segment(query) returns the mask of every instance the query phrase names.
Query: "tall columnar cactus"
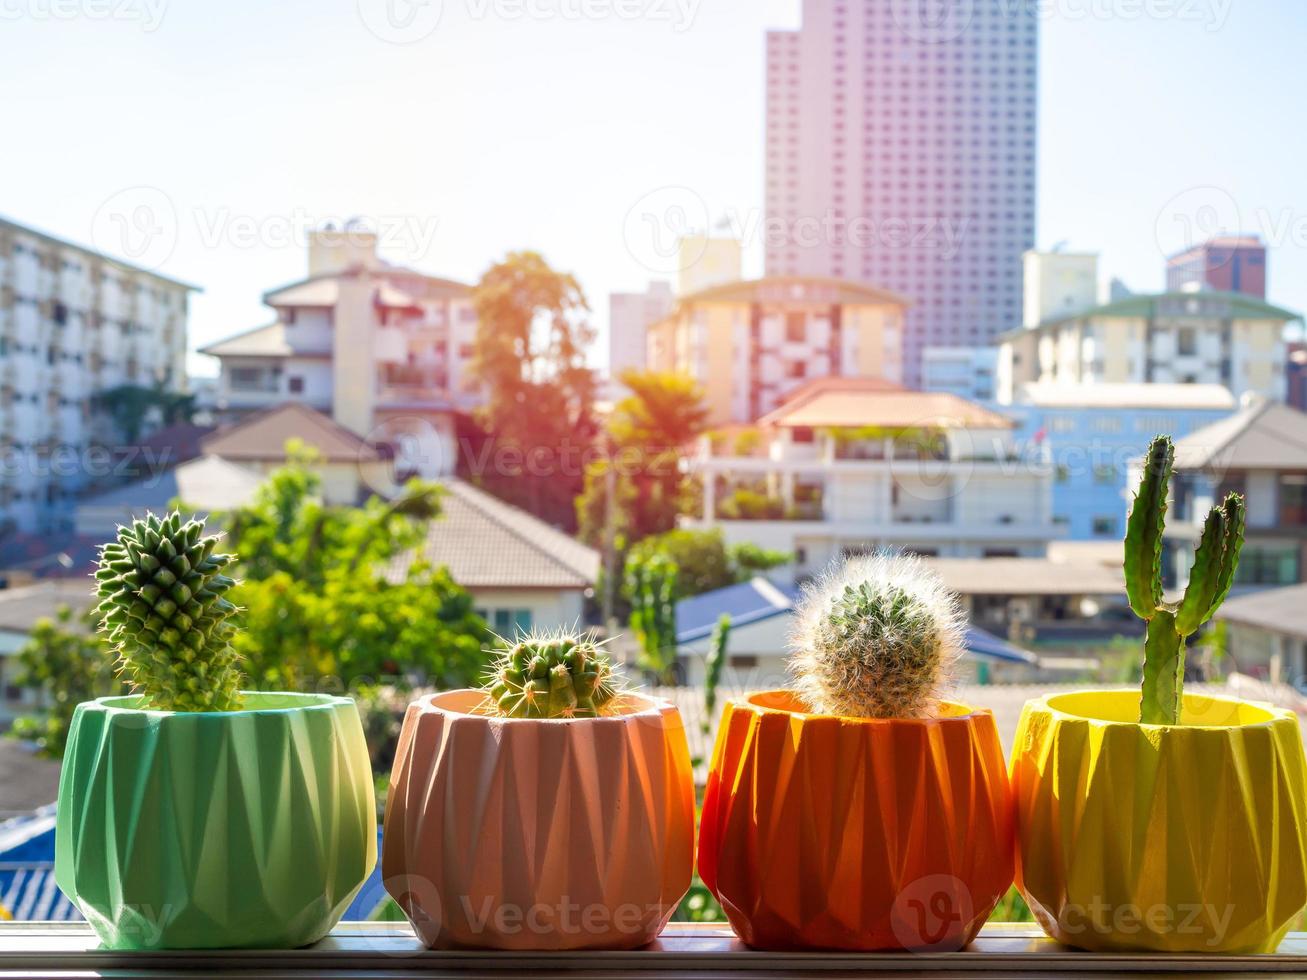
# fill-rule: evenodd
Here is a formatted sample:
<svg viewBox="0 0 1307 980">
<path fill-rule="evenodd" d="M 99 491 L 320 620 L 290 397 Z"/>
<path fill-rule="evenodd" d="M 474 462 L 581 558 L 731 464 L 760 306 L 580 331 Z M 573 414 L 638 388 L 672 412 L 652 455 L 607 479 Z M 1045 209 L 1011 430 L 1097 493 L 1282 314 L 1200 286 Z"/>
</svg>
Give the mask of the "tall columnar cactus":
<svg viewBox="0 0 1307 980">
<path fill-rule="evenodd" d="M 723 613 L 714 628 L 705 662 L 705 687 L 704 691 L 705 709 L 704 731 L 709 731 L 717 702 L 717 694 L 727 657 L 727 650 L 732 621 L 730 615 Z"/>
<path fill-rule="evenodd" d="M 646 670 L 664 674 L 675 663 L 677 652 L 675 618 L 676 586 L 679 570 L 676 563 L 662 554 L 654 554 L 646 560 L 632 564 L 628 571 L 627 589 L 632 605 L 630 625 L 640 646 L 640 665 Z"/>
<path fill-rule="evenodd" d="M 576 718 L 597 717 L 611 709 L 622 691 L 622 684 L 602 644 L 595 642 L 594 633 L 556 632 L 548 634 L 530 633 L 496 651 L 485 685 L 491 710 L 500 716 L 518 718 Z"/>
<path fill-rule="evenodd" d="M 794 652 L 790 662 L 800 693 L 814 712 L 852 717 L 889 718 L 916 718 L 932 716 L 952 665 L 962 651 L 965 626 L 957 598 L 918 559 L 905 556 L 881 555 L 849 560 L 805 591 L 798 608 L 792 637 Z"/>
<path fill-rule="evenodd" d="M 102 546 L 96 577 L 99 602 L 96 613 L 125 675 L 151 708 L 176 711 L 224 711 L 238 708 L 241 677 L 230 641 L 234 626 L 230 618 L 237 608 L 223 595 L 236 583 L 223 573 L 235 557 L 215 552 L 219 537 L 205 534 L 201 520 L 184 521 L 177 511 L 163 519 L 152 514 L 118 530 L 117 539 Z"/>
<path fill-rule="evenodd" d="M 1162 545 L 1169 484 L 1174 464 L 1174 445 L 1168 436 L 1158 436 L 1151 444 L 1146 457 L 1141 482 L 1128 518 L 1124 565 L 1127 594 L 1133 612 L 1147 622 L 1140 716 L 1141 724 L 1180 725 L 1186 639 L 1210 619 L 1229 593 L 1243 544 L 1246 519 L 1245 498 L 1233 492 L 1208 513 L 1185 593 L 1179 603 L 1164 602 L 1161 569 Z"/>
</svg>

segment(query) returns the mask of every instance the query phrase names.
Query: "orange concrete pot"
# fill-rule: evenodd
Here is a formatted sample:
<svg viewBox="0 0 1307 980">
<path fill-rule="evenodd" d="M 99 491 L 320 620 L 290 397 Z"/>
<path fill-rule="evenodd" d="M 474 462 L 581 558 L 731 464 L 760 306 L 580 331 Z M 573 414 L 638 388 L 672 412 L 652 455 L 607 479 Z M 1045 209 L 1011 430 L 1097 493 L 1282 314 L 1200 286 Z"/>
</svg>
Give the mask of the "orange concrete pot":
<svg viewBox="0 0 1307 980">
<path fill-rule="evenodd" d="M 791 691 L 770 691 L 727 704 L 718 732 L 702 810 L 698 864 L 700 876 L 722 905 L 736 933 L 751 946 L 772 949 L 959 949 L 971 941 L 1014 879 L 1013 803 L 1002 749 L 990 711 L 944 702 L 940 717 L 923 720 L 872 720 L 808 714 L 806 705 Z"/>
<path fill-rule="evenodd" d="M 692 873 L 694 789 L 686 736 L 678 711 L 667 702 L 626 694 L 616 714 L 599 718 L 563 720 L 507 719 L 482 714 L 483 692 L 462 690 L 422 698 L 409 706 L 399 741 L 385 817 L 382 859 L 383 882 L 428 947 L 524 950 L 622 949 L 644 946 L 658 935 L 687 891 Z"/>
</svg>

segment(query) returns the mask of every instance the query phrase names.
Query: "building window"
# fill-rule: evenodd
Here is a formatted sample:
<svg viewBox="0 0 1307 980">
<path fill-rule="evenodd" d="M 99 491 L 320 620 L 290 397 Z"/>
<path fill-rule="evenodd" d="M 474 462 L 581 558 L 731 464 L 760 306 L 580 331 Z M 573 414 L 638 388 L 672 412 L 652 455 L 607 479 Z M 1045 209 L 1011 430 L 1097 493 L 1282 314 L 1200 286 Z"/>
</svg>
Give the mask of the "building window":
<svg viewBox="0 0 1307 980">
<path fill-rule="evenodd" d="M 1177 348 L 1180 355 L 1188 356 L 1197 355 L 1197 334 L 1195 329 L 1191 327 L 1180 327 L 1177 332 Z"/>
<path fill-rule="evenodd" d="M 1110 516 L 1095 516 L 1092 522 L 1092 533 L 1098 537 L 1115 537 L 1118 533 L 1118 521 L 1116 517 Z"/>
<path fill-rule="evenodd" d="M 786 371 L 787 377 L 795 379 L 801 379 L 806 377 L 807 367 L 807 363 L 800 361 L 787 363 Z"/>
<path fill-rule="evenodd" d="M 1096 465 L 1093 470 L 1094 483 L 1101 485 L 1115 485 L 1117 478 L 1117 471 L 1112 465 Z"/>
<path fill-rule="evenodd" d="M 483 610 L 480 615 L 492 623 L 493 628 L 500 636 L 510 639 L 519 633 L 525 633 L 531 631 L 533 623 L 532 611 L 528 609 L 494 609 L 489 616 Z"/>
<path fill-rule="evenodd" d="M 801 343 L 806 342 L 806 313 L 787 313 L 785 324 L 785 337 L 788 342 Z"/>
<path fill-rule="evenodd" d="M 292 394 L 303 394 L 304 390 L 304 379 L 300 376 L 288 376 L 288 391 Z"/>
</svg>

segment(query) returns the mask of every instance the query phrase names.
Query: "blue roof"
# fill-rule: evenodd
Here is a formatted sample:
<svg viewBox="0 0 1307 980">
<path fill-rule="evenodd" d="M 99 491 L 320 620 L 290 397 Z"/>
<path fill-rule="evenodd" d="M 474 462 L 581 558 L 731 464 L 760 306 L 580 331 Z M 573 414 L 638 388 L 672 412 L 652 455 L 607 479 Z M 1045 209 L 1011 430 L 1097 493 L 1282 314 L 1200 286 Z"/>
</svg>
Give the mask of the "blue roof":
<svg viewBox="0 0 1307 980">
<path fill-rule="evenodd" d="M 740 626 L 784 615 L 791 615 L 800 590 L 797 586 L 779 584 L 756 576 L 752 581 L 726 587 L 678 601 L 676 609 L 677 642 L 683 645 L 708 637 L 723 613 L 731 616 L 733 626 Z M 1037 662 L 1037 656 L 975 626 L 968 626 L 965 639 L 966 654 L 985 660 L 1010 663 L 1033 664 Z"/>
<path fill-rule="evenodd" d="M 78 920 L 83 917 L 56 885 L 54 873 L 54 807 L 50 804 L 30 816 L 16 818 L 0 823 L 0 909 L 17 921 L 53 920 L 58 921 Z"/>
</svg>

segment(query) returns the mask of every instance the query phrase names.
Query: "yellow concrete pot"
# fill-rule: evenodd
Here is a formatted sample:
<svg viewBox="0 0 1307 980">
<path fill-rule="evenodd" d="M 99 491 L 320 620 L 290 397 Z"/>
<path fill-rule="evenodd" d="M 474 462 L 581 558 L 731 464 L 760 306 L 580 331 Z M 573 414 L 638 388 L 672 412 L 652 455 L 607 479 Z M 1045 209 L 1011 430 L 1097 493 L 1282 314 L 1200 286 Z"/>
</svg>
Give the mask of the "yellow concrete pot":
<svg viewBox="0 0 1307 980">
<path fill-rule="evenodd" d="M 1049 696 L 1026 703 L 1011 757 L 1018 834 L 1017 884 L 1046 933 L 1059 941 L 1089 950 L 1252 953 L 1273 952 L 1307 901 L 1307 768 L 1297 718 L 1289 712 L 1257 703 L 1189 694 L 1184 697 L 1182 726 L 1139 725 L 1137 691 L 1090 691 Z"/>
</svg>

